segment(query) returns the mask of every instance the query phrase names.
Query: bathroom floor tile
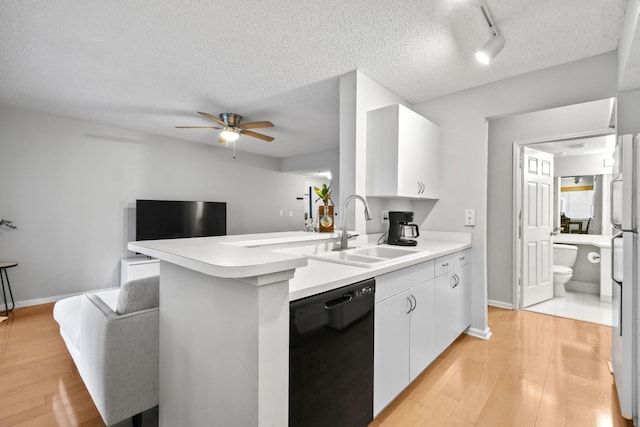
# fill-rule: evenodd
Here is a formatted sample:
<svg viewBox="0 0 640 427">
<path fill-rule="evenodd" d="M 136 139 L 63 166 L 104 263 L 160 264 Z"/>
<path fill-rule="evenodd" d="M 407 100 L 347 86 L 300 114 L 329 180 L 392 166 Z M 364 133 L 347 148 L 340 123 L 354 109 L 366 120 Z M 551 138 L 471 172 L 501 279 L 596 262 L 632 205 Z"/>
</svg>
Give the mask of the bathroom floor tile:
<svg viewBox="0 0 640 427">
<path fill-rule="evenodd" d="M 611 303 L 601 301 L 599 295 L 581 292 L 567 291 L 567 295 L 563 297 L 555 297 L 549 300 L 524 308 L 524 310 L 540 313 L 590 322 L 608 326 L 612 326 L 612 310 Z"/>
</svg>

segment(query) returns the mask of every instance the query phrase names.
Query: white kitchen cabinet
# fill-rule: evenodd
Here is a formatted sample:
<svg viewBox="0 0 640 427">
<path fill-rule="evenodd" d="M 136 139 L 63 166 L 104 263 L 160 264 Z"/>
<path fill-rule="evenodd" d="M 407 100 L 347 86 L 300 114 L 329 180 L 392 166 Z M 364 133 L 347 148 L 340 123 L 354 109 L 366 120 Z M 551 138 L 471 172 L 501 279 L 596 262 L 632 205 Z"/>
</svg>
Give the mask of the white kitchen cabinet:
<svg viewBox="0 0 640 427">
<path fill-rule="evenodd" d="M 126 258 L 121 260 L 121 281 L 120 279 L 121 286 L 125 283 L 132 280 L 159 275 L 159 260 L 143 256 L 139 256 L 137 257 Z"/>
<path fill-rule="evenodd" d="M 403 105 L 396 104 L 368 112 L 367 121 L 367 196 L 378 197 L 401 197 L 421 199 L 439 199 L 440 153 L 440 131 L 438 126 Z"/>
<path fill-rule="evenodd" d="M 433 344 L 434 324 L 434 310 L 433 260 L 401 270 L 376 277 L 375 333 L 374 346 L 374 415 L 378 414 L 385 407 L 436 358 Z"/>
<path fill-rule="evenodd" d="M 434 344 L 436 353 L 440 354 L 470 325 L 470 250 L 466 250 L 435 259 L 435 329 Z"/>
<path fill-rule="evenodd" d="M 471 294 L 470 283 L 471 277 L 470 250 L 466 250 L 454 254 L 454 277 L 455 285 L 453 289 L 454 297 L 454 314 L 453 318 L 454 340 L 470 326 Z"/>
<path fill-rule="evenodd" d="M 410 299 L 413 299 L 414 306 L 412 310 L 409 314 L 410 318 L 410 338 L 409 342 L 410 352 L 410 357 L 409 382 L 413 381 L 437 356 L 433 342 L 435 324 L 434 301 L 434 281 L 432 279 L 415 287 L 410 290 Z"/>
<path fill-rule="evenodd" d="M 374 416 L 387 406 L 409 383 L 409 362 L 410 318 L 407 314 L 409 307 L 408 296 L 410 291 L 405 291 L 375 305 L 374 328 Z"/>
</svg>

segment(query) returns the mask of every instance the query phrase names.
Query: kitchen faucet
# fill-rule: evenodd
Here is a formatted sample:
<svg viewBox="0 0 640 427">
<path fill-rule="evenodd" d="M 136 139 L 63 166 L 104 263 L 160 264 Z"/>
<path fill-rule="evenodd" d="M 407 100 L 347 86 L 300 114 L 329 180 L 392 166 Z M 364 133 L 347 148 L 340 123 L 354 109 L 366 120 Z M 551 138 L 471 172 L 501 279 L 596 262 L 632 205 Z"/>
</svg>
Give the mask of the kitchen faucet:
<svg viewBox="0 0 640 427">
<path fill-rule="evenodd" d="M 343 250 L 348 249 L 348 236 L 346 224 L 346 216 L 345 214 L 346 208 L 349 202 L 354 199 L 359 199 L 363 203 L 364 207 L 365 220 L 370 220 L 372 219 L 369 213 L 368 204 L 364 198 L 356 194 L 355 194 L 348 197 L 343 204 L 342 211 L 340 212 L 342 216 L 342 228 L 341 243 L 340 248 L 335 250 Z"/>
</svg>

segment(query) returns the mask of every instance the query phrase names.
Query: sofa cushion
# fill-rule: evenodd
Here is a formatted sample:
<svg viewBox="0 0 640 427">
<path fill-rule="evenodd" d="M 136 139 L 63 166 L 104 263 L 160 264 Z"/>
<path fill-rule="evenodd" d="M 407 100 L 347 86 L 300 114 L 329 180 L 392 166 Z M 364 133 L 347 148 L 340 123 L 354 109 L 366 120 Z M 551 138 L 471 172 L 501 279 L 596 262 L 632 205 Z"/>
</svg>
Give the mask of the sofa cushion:
<svg viewBox="0 0 640 427">
<path fill-rule="evenodd" d="M 159 306 L 159 276 L 152 276 L 127 282 L 121 287 L 116 306 L 116 314 L 123 314 L 151 308 L 155 308 Z"/>
<path fill-rule="evenodd" d="M 80 309 L 81 301 L 84 295 L 77 295 L 60 300 L 55 303 L 53 311 L 53 317 L 60 326 L 61 333 L 65 339 L 69 341 L 77 351 L 79 348 L 79 342 L 81 325 L 80 318 L 81 314 Z"/>
</svg>

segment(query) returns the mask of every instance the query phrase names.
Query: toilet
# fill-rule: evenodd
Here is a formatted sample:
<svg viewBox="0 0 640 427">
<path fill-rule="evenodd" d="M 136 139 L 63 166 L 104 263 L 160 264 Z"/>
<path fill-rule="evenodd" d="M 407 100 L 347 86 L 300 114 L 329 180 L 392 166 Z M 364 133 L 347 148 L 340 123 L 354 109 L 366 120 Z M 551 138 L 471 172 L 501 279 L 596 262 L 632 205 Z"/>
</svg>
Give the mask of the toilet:
<svg viewBox="0 0 640 427">
<path fill-rule="evenodd" d="M 577 246 L 562 244 L 553 244 L 553 269 L 554 296 L 566 296 L 565 284 L 573 277 L 573 267 L 576 261 L 577 254 L 578 250 Z"/>
</svg>

